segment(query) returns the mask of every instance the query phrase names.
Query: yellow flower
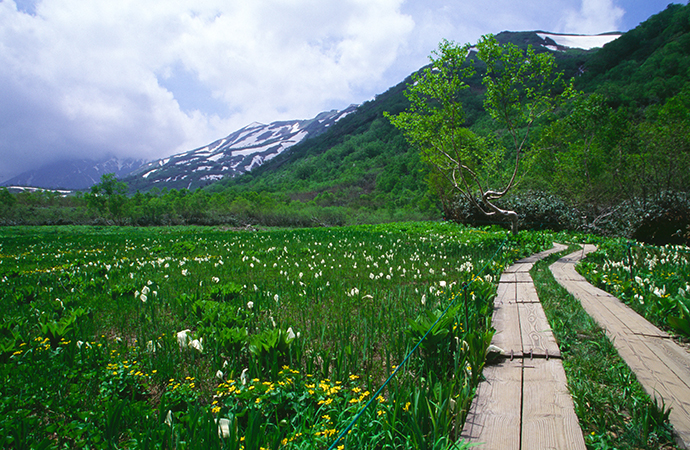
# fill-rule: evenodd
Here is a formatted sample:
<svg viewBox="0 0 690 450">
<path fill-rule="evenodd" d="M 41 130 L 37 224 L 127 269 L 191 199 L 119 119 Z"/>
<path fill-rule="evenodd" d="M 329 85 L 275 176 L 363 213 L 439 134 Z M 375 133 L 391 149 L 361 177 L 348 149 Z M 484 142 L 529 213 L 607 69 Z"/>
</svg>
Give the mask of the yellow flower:
<svg viewBox="0 0 690 450">
<path fill-rule="evenodd" d="M 404 411 L 409 411 L 409 408 L 411 404 L 412 403 L 408 402 L 404 405 L 403 410 Z"/>
</svg>

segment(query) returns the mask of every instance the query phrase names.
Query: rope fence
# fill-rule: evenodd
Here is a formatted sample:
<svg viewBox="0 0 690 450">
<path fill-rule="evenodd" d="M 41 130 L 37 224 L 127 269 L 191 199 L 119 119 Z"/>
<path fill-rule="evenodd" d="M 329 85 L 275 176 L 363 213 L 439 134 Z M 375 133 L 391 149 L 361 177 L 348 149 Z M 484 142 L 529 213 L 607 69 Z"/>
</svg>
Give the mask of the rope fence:
<svg viewBox="0 0 690 450">
<path fill-rule="evenodd" d="M 328 449 L 333 450 L 336 446 L 350 431 L 369 407 L 398 373 L 408 361 L 412 355 L 418 348 L 455 303 L 459 294 L 454 294 L 451 300 L 442 313 L 412 349 L 408 353 L 402 361 L 394 370 L 376 392 L 371 396 L 369 400 L 355 416 L 346 428 L 341 431 Z M 466 294 L 467 290 L 495 259 L 509 238 L 508 233 L 505 238 L 493 255 L 476 274 L 472 278 L 470 282 L 463 284 L 462 289 L 465 302 L 467 302 L 467 298 Z"/>
</svg>

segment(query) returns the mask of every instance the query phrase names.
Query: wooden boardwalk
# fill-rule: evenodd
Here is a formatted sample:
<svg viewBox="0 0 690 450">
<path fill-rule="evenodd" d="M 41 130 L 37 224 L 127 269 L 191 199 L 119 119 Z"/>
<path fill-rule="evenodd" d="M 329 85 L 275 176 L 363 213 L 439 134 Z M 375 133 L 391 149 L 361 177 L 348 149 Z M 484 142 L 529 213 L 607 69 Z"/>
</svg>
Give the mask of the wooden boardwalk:
<svg viewBox="0 0 690 450">
<path fill-rule="evenodd" d="M 503 358 L 499 364 L 486 366 L 483 371 L 485 380 L 481 382 L 465 423 L 461 438 L 476 444 L 482 450 L 506 450 L 585 449 L 584 440 L 567 386 L 566 376 L 560 360 L 560 352 L 536 293 L 529 271 L 535 262 L 551 253 L 562 251 L 566 247 L 558 245 L 552 249 L 519 261 L 507 269 L 502 275 L 494 303 L 493 326 L 497 331 L 491 343 L 503 349 Z"/>
<path fill-rule="evenodd" d="M 562 258 L 550 267 L 557 281 L 575 297 L 579 299 L 586 312 L 604 329 L 622 357 L 650 396 L 663 400 L 666 406 L 671 408 L 670 420 L 674 427 L 679 445 L 690 448 L 690 354 L 672 341 L 666 333 L 658 329 L 612 295 L 594 287 L 575 271 L 575 264 L 588 253 L 597 249 L 591 245 L 586 245 L 584 249 Z"/>
</svg>

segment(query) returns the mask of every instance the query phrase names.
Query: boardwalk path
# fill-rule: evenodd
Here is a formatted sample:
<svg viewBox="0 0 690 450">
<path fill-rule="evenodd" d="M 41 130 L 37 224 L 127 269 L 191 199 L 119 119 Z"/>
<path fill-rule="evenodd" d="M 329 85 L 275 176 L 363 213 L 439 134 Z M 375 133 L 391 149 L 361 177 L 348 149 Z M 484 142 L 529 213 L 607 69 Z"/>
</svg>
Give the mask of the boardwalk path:
<svg viewBox="0 0 690 450">
<path fill-rule="evenodd" d="M 579 299 L 587 313 L 604 329 L 621 356 L 635 373 L 637 378 L 650 396 L 663 399 L 667 407 L 671 407 L 670 420 L 678 437 L 678 443 L 690 449 L 690 355 L 670 339 L 668 335 L 651 324 L 613 296 L 591 285 L 575 271 L 575 265 L 586 253 L 596 250 L 594 246 L 586 245 L 583 251 L 579 251 L 562 258 L 550 267 L 557 281 L 575 297 Z"/>
<path fill-rule="evenodd" d="M 483 373 L 486 381 L 481 382 L 466 421 L 461 437 L 473 443 L 482 443 L 477 448 L 484 450 L 506 450 L 585 449 L 584 439 L 575 414 L 572 399 L 568 391 L 565 373 L 560 360 L 560 352 L 540 303 L 529 272 L 535 262 L 551 253 L 562 251 L 566 246 L 557 246 L 552 249 L 519 261 L 507 269 L 502 275 L 494 304 L 493 325 L 497 331 L 491 343 L 503 349 L 504 359 L 498 364 L 485 366 Z"/>
</svg>

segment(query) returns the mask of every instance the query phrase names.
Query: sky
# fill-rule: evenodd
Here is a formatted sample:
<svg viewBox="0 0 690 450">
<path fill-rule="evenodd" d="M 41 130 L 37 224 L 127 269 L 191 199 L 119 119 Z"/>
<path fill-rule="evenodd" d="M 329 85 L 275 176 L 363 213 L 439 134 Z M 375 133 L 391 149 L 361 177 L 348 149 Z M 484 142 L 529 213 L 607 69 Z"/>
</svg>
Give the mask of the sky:
<svg viewBox="0 0 690 450">
<path fill-rule="evenodd" d="M 667 7 L 668 0 L 360 0 L 0 0 L 0 181 L 56 161 L 78 158 L 99 159 L 110 156 L 156 159 L 200 147 L 251 123 L 310 118 L 325 110 L 340 109 L 372 99 L 427 63 L 428 57 L 442 39 L 474 44 L 482 35 L 510 31 L 539 30 L 560 33 L 593 34 L 630 29 Z"/>
</svg>

